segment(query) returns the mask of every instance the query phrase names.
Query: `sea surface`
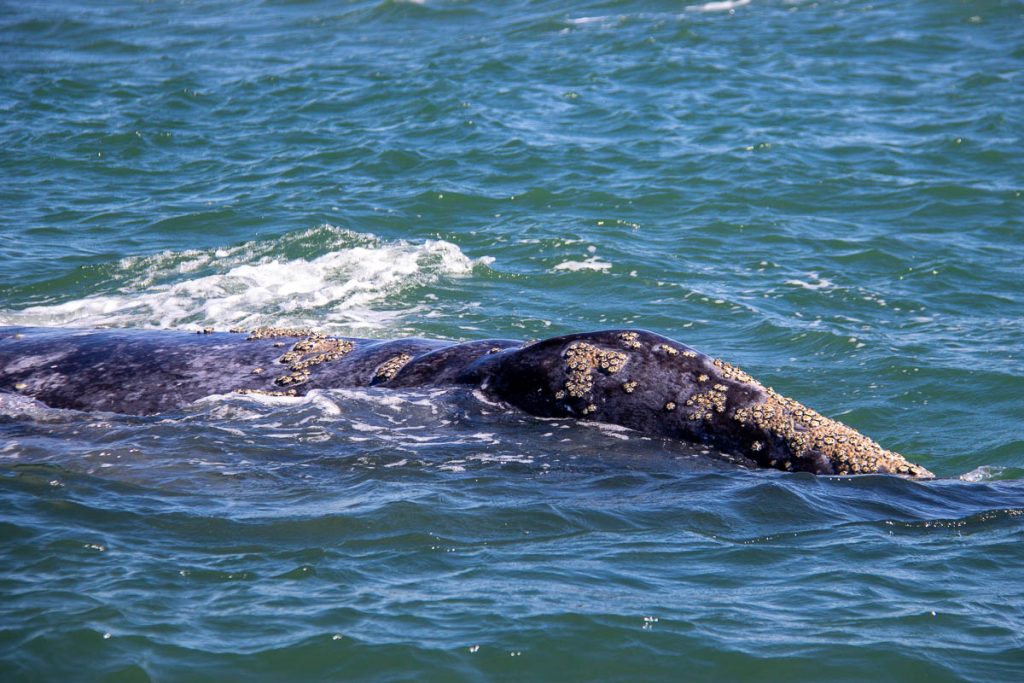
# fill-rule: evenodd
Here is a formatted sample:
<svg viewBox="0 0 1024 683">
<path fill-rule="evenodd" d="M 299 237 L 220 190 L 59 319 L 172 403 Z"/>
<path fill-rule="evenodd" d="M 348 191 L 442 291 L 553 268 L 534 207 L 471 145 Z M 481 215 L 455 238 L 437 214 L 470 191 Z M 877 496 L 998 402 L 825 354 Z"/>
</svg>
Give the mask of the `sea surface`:
<svg viewBox="0 0 1024 683">
<path fill-rule="evenodd" d="M 645 327 L 737 364 L 772 387 L 856 428 L 937 474 L 927 483 L 886 476 L 826 477 L 745 469 L 713 453 L 603 425 L 531 418 L 459 391 L 338 390 L 297 398 L 214 397 L 151 417 L 51 410 L 11 395 L 0 396 L 0 678 L 4 681 L 1024 681 L 1024 4 L 1015 0 L 458 1 L 110 1 L 0 2 L 0 325 L 195 329 L 309 324 L 334 333 L 373 337 L 532 338 L 610 327 Z"/>
</svg>

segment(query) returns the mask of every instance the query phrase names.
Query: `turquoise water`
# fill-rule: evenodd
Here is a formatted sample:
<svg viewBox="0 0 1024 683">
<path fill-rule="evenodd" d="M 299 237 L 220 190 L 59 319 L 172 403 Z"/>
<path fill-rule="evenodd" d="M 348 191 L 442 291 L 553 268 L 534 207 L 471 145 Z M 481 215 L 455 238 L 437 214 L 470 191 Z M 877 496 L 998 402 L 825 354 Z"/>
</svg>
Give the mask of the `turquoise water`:
<svg viewBox="0 0 1024 683">
<path fill-rule="evenodd" d="M 51 410 L 0 398 L 0 677 L 4 680 L 634 680 L 1019 681 L 1024 673 L 1024 258 L 1024 5 L 1016 1 L 839 1 L 492 3 L 429 0 L 417 2 L 0 3 L 0 324 L 192 328 L 305 323 L 356 336 L 535 337 L 613 326 L 645 327 L 732 361 L 781 392 L 848 423 L 938 474 L 934 483 L 883 477 L 830 478 L 746 470 L 695 449 L 614 429 L 507 413 L 458 392 L 333 391 L 301 399 L 212 398 L 173 413 L 145 418 Z"/>
</svg>

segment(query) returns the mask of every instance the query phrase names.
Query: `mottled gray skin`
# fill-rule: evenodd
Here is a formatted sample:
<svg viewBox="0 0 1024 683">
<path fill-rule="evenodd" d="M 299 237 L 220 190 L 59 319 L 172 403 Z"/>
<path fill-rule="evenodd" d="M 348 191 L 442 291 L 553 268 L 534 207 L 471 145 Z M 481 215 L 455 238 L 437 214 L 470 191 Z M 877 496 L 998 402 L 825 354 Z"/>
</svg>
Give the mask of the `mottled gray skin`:
<svg viewBox="0 0 1024 683">
<path fill-rule="evenodd" d="M 821 473 L 850 472 L 828 456 L 812 450 L 796 454 L 784 435 L 737 419 L 737 410 L 765 404 L 772 392 L 753 380 L 736 379 L 711 358 L 664 337 L 645 331 L 610 330 L 557 337 L 526 345 L 513 340 L 485 340 L 459 344 L 414 338 L 389 341 L 337 337 L 355 345 L 343 357 L 315 365 L 307 380 L 290 388 L 299 396 L 313 389 L 378 386 L 393 388 L 461 385 L 481 390 L 489 397 L 540 417 L 572 417 L 621 425 L 646 434 L 675 438 L 748 458 L 761 466 Z M 282 391 L 274 381 L 288 370 L 278 361 L 299 338 L 249 339 L 247 333 L 17 328 L 0 328 L 0 390 L 31 397 L 51 407 L 136 414 L 151 414 L 173 409 L 209 395 L 239 391 Z M 585 395 L 574 397 L 564 389 L 572 379 L 565 355 L 573 344 L 580 343 L 626 356 L 622 367 L 611 370 L 594 367 L 586 372 L 591 382 Z M 697 420 L 686 403 L 714 384 L 724 388 L 728 409 L 709 411 Z M 405 353 L 412 357 L 389 380 L 380 375 L 381 365 Z M 927 470 L 911 465 L 912 471 L 872 464 L 873 471 L 929 476 Z"/>
<path fill-rule="evenodd" d="M 248 340 L 248 333 L 216 332 L 208 334 L 180 331 L 0 327 L 0 391 L 15 392 L 56 408 L 136 414 L 153 414 L 177 408 L 207 396 L 243 390 L 282 391 L 274 381 L 288 370 L 278 362 L 299 337 Z M 308 381 L 294 387 L 299 396 L 313 389 L 377 386 L 402 387 L 462 384 L 461 372 L 493 348 L 520 347 L 520 341 L 490 340 L 461 344 L 422 339 L 381 340 L 339 337 L 354 343 L 354 349 L 342 358 L 315 366 Z M 403 353 L 414 357 L 388 382 L 375 375 L 381 364 Z"/>
</svg>

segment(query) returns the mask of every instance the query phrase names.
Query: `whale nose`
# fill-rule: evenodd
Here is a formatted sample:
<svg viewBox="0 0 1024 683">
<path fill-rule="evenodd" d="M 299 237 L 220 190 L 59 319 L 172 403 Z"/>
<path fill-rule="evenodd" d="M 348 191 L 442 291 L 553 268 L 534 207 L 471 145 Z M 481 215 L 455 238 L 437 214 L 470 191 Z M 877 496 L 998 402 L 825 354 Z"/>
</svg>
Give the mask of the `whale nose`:
<svg viewBox="0 0 1024 683">
<path fill-rule="evenodd" d="M 930 471 L 925 468 L 918 465 L 914 465 L 912 472 L 910 476 L 913 478 L 918 479 L 928 480 L 936 478 L 934 474 Z"/>
</svg>

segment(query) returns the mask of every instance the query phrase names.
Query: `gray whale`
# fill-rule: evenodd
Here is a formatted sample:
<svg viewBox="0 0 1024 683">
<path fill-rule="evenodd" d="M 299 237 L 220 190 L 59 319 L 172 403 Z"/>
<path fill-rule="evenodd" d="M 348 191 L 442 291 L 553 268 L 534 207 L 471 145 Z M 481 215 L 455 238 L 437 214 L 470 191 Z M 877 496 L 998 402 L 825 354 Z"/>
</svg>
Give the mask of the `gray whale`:
<svg viewBox="0 0 1024 683">
<path fill-rule="evenodd" d="M 932 474 L 856 431 L 773 391 L 736 367 L 660 335 L 641 330 L 608 330 L 561 336 L 534 342 L 492 339 L 460 343 L 423 339 L 376 340 L 325 335 L 310 329 L 260 328 L 250 331 L 200 332 L 106 329 L 92 330 L 0 327 L 0 391 L 15 392 L 56 408 L 148 415 L 173 409 L 213 394 L 238 393 L 302 395 L 313 389 L 375 386 L 393 388 L 464 385 L 478 389 L 489 398 L 541 417 L 568 417 L 617 424 L 645 433 L 701 444 L 754 461 L 762 467 L 827 474 L 887 473 L 927 479 Z"/>
</svg>

